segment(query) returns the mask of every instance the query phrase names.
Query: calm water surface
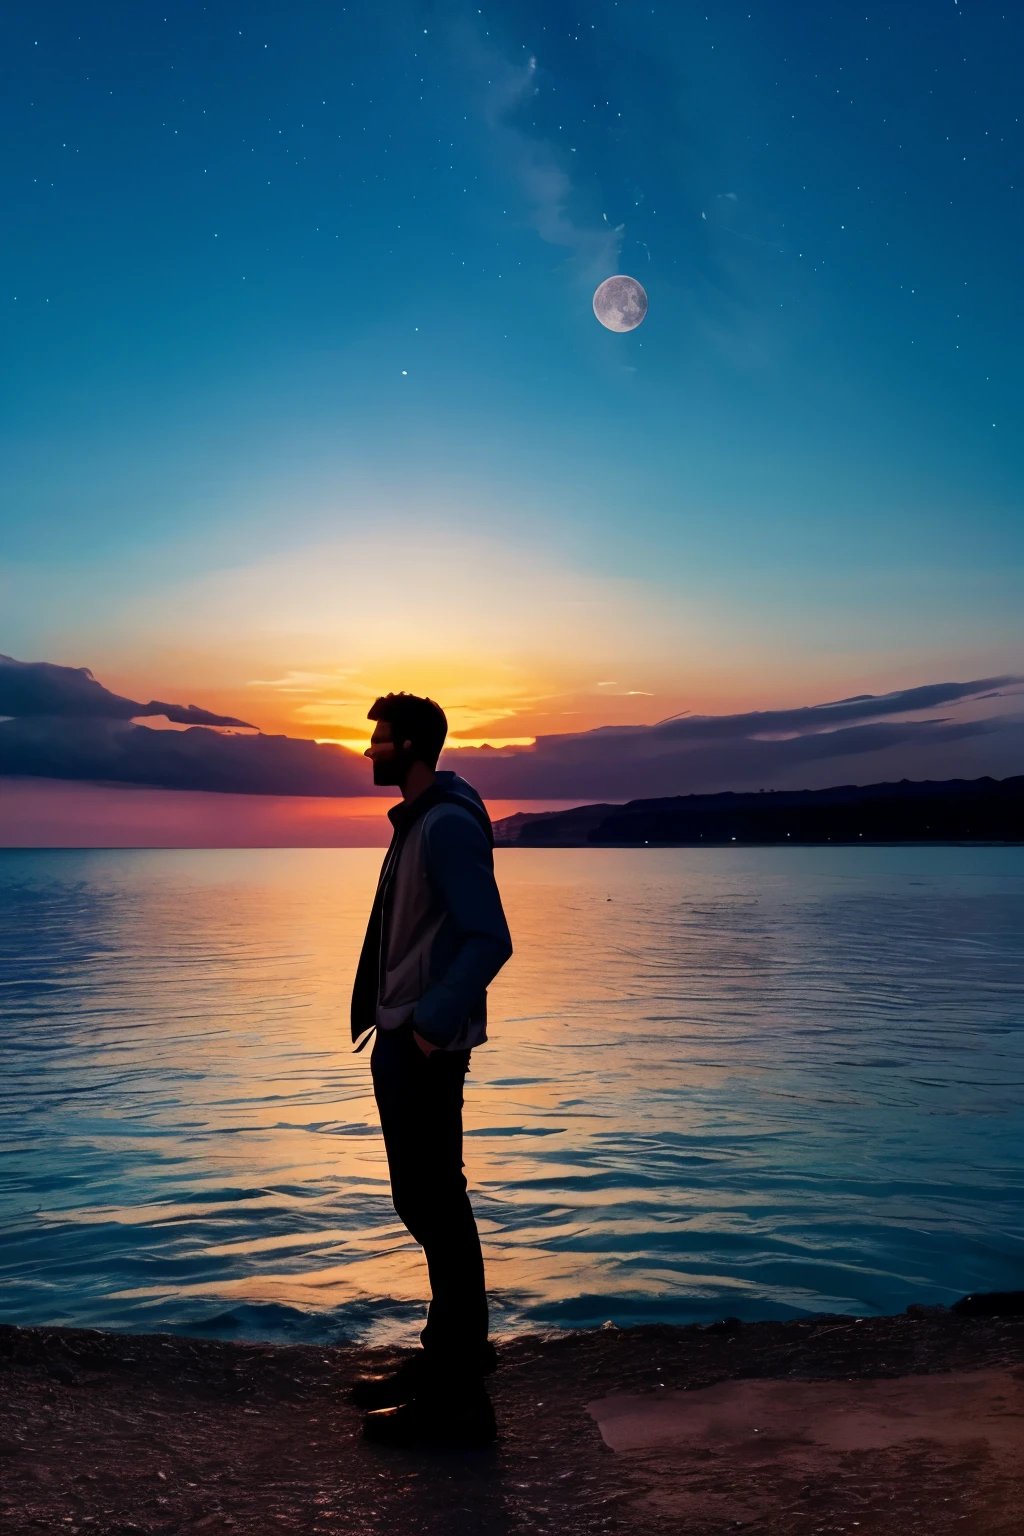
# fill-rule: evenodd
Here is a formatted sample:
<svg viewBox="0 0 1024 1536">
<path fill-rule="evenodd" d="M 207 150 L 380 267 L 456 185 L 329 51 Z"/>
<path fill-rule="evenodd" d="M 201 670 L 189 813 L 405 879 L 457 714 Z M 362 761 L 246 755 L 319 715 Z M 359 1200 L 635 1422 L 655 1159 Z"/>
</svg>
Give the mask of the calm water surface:
<svg viewBox="0 0 1024 1536">
<path fill-rule="evenodd" d="M 1024 849 L 500 850 L 497 864 L 517 954 L 492 991 L 492 1043 L 476 1052 L 468 1088 L 466 1159 L 484 1240 L 497 1329 L 843 1311 L 867 1315 L 982 1288 L 1024 1288 Z M 367 848 L 305 851 L 0 852 L 0 1305 L 2 1320 L 307 1339 L 413 1337 L 425 1292 L 423 1262 L 393 1214 L 369 1081 L 369 1053 L 350 1054 L 346 1001 L 381 853 Z"/>
</svg>

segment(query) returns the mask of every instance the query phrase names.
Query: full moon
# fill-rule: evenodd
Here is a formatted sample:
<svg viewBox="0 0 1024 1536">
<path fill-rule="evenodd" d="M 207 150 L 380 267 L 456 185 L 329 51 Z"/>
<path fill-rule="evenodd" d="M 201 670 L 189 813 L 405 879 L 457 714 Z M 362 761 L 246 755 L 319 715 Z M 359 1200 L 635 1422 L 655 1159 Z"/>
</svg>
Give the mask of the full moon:
<svg viewBox="0 0 1024 1536">
<path fill-rule="evenodd" d="M 648 305 L 648 297 L 642 285 L 633 278 L 625 275 L 616 275 L 608 278 L 599 285 L 593 297 L 593 307 L 595 315 L 602 325 L 615 332 L 628 332 L 639 326 L 646 316 Z"/>
</svg>

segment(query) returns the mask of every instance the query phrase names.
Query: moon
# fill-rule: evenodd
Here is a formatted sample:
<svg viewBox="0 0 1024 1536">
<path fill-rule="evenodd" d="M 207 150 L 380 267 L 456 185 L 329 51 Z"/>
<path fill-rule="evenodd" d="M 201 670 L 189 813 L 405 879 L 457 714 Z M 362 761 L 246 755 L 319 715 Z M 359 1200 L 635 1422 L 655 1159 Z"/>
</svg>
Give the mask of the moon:
<svg viewBox="0 0 1024 1536">
<path fill-rule="evenodd" d="M 614 275 L 603 281 L 596 290 L 593 299 L 593 308 L 596 317 L 603 326 L 612 331 L 621 333 L 631 331 L 638 327 L 645 318 L 648 307 L 648 297 L 642 285 L 632 277 L 624 275 Z"/>
</svg>

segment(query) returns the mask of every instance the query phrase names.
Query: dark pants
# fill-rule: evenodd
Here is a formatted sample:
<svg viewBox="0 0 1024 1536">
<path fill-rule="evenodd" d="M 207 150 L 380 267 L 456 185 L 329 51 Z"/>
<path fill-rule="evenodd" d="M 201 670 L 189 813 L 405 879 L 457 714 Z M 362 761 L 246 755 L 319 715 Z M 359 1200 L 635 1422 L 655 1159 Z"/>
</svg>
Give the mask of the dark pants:
<svg viewBox="0 0 1024 1536">
<path fill-rule="evenodd" d="M 440 1375 L 449 1379 L 477 1378 L 493 1369 L 497 1359 L 488 1339 L 488 1313 L 480 1242 L 462 1169 L 462 1115 L 464 1079 L 469 1068 L 470 1051 L 422 1053 L 409 1026 L 389 1031 L 378 1030 L 371 1058 L 372 1076 L 388 1160 L 395 1211 L 426 1255 L 432 1297 L 421 1342 Z"/>
</svg>

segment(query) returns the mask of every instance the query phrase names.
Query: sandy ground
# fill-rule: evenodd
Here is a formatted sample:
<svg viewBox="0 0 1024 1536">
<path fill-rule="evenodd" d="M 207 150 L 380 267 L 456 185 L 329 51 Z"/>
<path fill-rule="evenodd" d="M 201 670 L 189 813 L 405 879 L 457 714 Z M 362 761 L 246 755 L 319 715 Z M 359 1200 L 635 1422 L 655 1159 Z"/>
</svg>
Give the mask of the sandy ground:
<svg viewBox="0 0 1024 1536">
<path fill-rule="evenodd" d="M 308 1533 L 495 1536 L 529 1533 L 718 1536 L 741 1531 L 757 1536 L 1024 1536 L 1024 1317 L 983 1319 L 946 1315 L 854 1320 L 841 1317 L 720 1329 L 649 1327 L 520 1339 L 504 1344 L 493 1390 L 502 1438 L 491 1452 L 434 1456 L 383 1451 L 360 1439 L 360 1413 L 346 1402 L 346 1384 L 355 1372 L 395 1361 L 387 1351 L 238 1345 L 165 1336 L 131 1336 L 63 1329 L 0 1329 L 0 1530 L 7 1536 L 40 1531 L 105 1536 L 169 1532 Z"/>
</svg>

